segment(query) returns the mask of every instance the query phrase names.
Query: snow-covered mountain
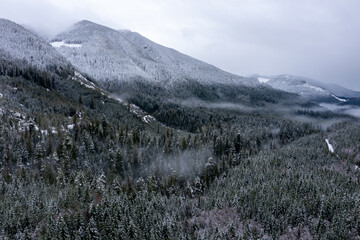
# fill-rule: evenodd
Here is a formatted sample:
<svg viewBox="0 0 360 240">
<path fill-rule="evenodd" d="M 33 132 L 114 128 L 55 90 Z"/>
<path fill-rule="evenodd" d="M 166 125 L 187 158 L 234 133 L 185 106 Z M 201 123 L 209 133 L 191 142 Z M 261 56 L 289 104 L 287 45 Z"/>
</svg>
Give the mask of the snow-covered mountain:
<svg viewBox="0 0 360 240">
<path fill-rule="evenodd" d="M 245 78 L 225 72 L 213 66 L 185 55 L 175 50 L 164 47 L 149 40 L 137 33 L 126 30 L 119 31 L 84 20 L 73 25 L 69 30 L 58 35 L 50 44 L 53 46 L 80 71 L 86 73 L 108 89 L 116 88 L 119 82 L 138 80 L 146 80 L 166 86 L 171 85 L 180 81 L 194 80 L 204 84 L 211 83 L 238 84 L 253 86 L 259 85 L 257 80 Z"/>
<path fill-rule="evenodd" d="M 59 54 L 51 45 L 30 31 L 15 23 L 4 19 L 0 19 L 0 61 L 5 61 L 15 63 L 18 67 L 29 66 L 42 70 L 52 69 L 53 70 L 57 69 L 60 70 L 69 68 L 70 66 L 66 59 Z"/>
<path fill-rule="evenodd" d="M 346 102 L 349 98 L 360 97 L 360 92 L 350 90 L 335 84 L 330 84 L 302 77 L 289 75 L 266 76 L 256 75 L 252 76 L 261 83 L 265 85 L 269 85 L 274 88 L 289 92 L 295 93 L 306 98 L 312 99 L 316 99 L 321 101 Z"/>
</svg>

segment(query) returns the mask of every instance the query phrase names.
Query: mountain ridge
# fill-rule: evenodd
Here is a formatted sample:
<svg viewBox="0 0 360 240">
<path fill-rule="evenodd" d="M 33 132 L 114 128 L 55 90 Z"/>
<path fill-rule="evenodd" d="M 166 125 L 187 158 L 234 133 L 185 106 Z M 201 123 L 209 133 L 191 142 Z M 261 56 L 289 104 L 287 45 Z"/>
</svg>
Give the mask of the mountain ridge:
<svg viewBox="0 0 360 240">
<path fill-rule="evenodd" d="M 66 31 L 57 35 L 51 43 L 58 42 L 81 43 L 83 46 L 78 48 L 62 47 L 56 49 L 75 66 L 80 70 L 87 73 L 100 82 L 112 82 L 116 85 L 117 81 L 130 81 L 134 78 L 158 82 L 164 85 L 170 85 L 175 82 L 180 81 L 186 81 L 189 79 L 203 83 L 211 83 L 240 84 L 250 86 L 254 86 L 258 85 L 256 81 L 248 79 L 223 71 L 216 67 L 181 53 L 173 49 L 162 46 L 153 42 L 137 33 L 132 32 L 128 30 L 124 31 L 120 31 L 85 20 L 82 20 L 71 27 Z"/>
<path fill-rule="evenodd" d="M 136 72 L 129 72 L 135 77 L 118 82 L 118 92 L 110 93 L 104 89 L 113 89 L 94 77 L 88 78 L 89 72 L 83 71 L 61 56 L 55 49 L 67 51 L 73 58 L 80 57 L 84 66 L 87 60 L 100 61 L 95 58 L 88 58 L 81 54 L 104 54 L 102 59 L 112 67 L 128 67 L 150 77 L 153 72 L 166 76 L 173 71 L 161 73 L 162 67 L 170 66 L 179 55 L 173 50 L 174 58 L 162 52 L 166 50 L 130 32 L 119 34 L 111 30 L 108 37 L 101 35 L 101 29 L 108 33 L 106 28 L 92 29 L 100 33 L 87 42 L 86 33 L 80 38 L 57 39 L 52 46 L 13 23 L 0 22 L 0 37 L 6 52 L 0 60 L 0 208 L 0 239 L 260 239 L 360 239 L 359 199 L 360 131 L 358 119 L 321 110 L 315 111 L 319 106 L 295 94 L 276 89 L 264 84 L 232 84 L 231 78 L 223 84 L 220 78 L 223 72 L 197 61 L 205 69 L 191 68 L 192 78 L 209 69 L 218 74 L 212 79 L 181 79 L 181 69 L 169 79 L 148 80 L 137 78 Z M 111 58 L 111 50 L 118 46 L 115 56 L 124 54 L 123 58 Z M 159 66 L 160 70 L 151 68 L 148 72 L 140 67 Z M 127 101 L 117 95 L 122 92 L 129 95 Z M 294 84 L 309 84 L 298 79 Z M 117 72 L 98 71 L 103 74 Z"/>
<path fill-rule="evenodd" d="M 70 66 L 64 58 L 43 39 L 32 32 L 21 26 L 9 20 L 4 19 L 0 19 L 0 30 L 2 33 L 0 36 L 0 57 L 1 61 L 10 60 L 22 65 L 31 65 L 41 70 L 45 70 L 52 67 L 59 68 L 69 68 Z"/>
<path fill-rule="evenodd" d="M 335 99 L 339 102 L 344 102 L 351 98 L 355 98 L 360 96 L 360 92 L 348 89 L 337 84 L 330 84 L 326 83 L 316 80 L 300 76 L 291 75 L 285 74 L 268 76 L 270 75 L 258 75 L 256 74 L 251 76 L 256 79 L 263 84 L 268 85 L 274 88 L 286 91 L 295 93 L 310 99 L 317 99 L 320 101 L 331 101 L 331 99 Z"/>
</svg>

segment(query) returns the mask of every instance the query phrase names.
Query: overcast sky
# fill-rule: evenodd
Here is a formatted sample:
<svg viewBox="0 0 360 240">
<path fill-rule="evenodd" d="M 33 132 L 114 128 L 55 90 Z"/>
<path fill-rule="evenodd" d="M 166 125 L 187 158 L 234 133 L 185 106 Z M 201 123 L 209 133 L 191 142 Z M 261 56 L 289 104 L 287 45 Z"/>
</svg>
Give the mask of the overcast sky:
<svg viewBox="0 0 360 240">
<path fill-rule="evenodd" d="M 38 0 L 0 0 L 0 17 L 9 19 L 18 23 L 27 25 L 51 35 L 55 34 L 77 21 L 87 19 L 117 29 L 128 29 L 137 32 L 154 41 L 219 67 L 224 70 L 244 76 L 255 73 L 272 75 L 285 73 L 304 76 L 327 82 L 337 83 L 355 90 L 360 90 L 360 0 L 202 0 Z"/>
</svg>

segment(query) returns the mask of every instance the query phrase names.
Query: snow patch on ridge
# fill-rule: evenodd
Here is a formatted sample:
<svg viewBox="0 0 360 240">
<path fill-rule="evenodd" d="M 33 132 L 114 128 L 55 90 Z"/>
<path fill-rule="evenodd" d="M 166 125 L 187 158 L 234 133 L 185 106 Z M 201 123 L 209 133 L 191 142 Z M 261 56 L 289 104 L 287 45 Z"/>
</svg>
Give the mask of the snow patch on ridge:
<svg viewBox="0 0 360 240">
<path fill-rule="evenodd" d="M 52 42 L 50 43 L 53 47 L 58 48 L 62 47 L 62 46 L 66 47 L 75 48 L 83 47 L 82 46 L 81 44 L 72 44 L 66 43 L 63 41 L 59 42 Z"/>
<path fill-rule="evenodd" d="M 303 86 L 314 90 L 320 92 L 327 92 L 325 90 L 319 87 L 314 86 L 307 83 L 304 83 Z"/>
<path fill-rule="evenodd" d="M 258 81 L 261 83 L 265 83 L 269 81 L 270 79 L 262 77 L 258 77 Z"/>
</svg>

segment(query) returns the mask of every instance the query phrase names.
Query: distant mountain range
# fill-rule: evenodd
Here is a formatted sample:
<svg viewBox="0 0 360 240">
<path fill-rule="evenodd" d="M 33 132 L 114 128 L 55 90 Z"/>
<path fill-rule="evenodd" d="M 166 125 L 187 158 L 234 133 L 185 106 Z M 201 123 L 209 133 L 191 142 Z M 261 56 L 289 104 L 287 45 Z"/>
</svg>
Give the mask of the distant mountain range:
<svg viewBox="0 0 360 240">
<path fill-rule="evenodd" d="M 76 23 L 66 31 L 59 34 L 49 43 L 30 31 L 10 21 L 0 19 L 0 29 L 2 33 L 0 37 L 0 59 L 7 69 L 14 69 L 18 75 L 23 73 L 28 74 L 26 69 L 30 67 L 47 74 L 53 74 L 78 80 L 87 86 L 94 85 L 101 91 L 105 90 L 121 98 L 136 104 L 146 111 L 155 114 L 158 109 L 173 104 L 189 103 L 189 99 L 203 105 L 209 103 L 228 103 L 254 107 L 278 104 L 285 106 L 300 108 L 312 106 L 311 101 L 318 103 L 325 102 L 339 104 L 356 102 L 355 98 L 360 97 L 360 93 L 336 85 L 323 83 L 306 78 L 287 75 L 271 76 L 256 75 L 249 77 L 242 77 L 224 71 L 211 65 L 155 43 L 137 33 L 126 30 L 115 30 L 86 20 Z"/>
<path fill-rule="evenodd" d="M 137 33 L 126 30 L 116 30 L 84 20 L 75 24 L 66 31 L 57 35 L 50 43 L 53 47 L 79 71 L 85 76 L 94 80 L 102 88 L 120 97 L 135 103 L 147 111 L 152 112 L 158 109 L 159 105 L 174 103 L 181 104 L 183 100 L 190 99 L 203 102 L 229 102 L 249 106 L 259 106 L 283 102 L 299 105 L 305 104 L 303 100 L 288 93 L 260 84 L 257 79 L 243 77 L 229 73 L 211 65 L 155 43 Z"/>
<path fill-rule="evenodd" d="M 138 34 L 127 31 L 118 31 L 86 21 L 75 24 L 70 31 L 60 34 L 51 42 L 46 41 L 27 29 L 11 21 L 0 19 L 0 77 L 4 80 L 0 89 L 0 111 L 4 112 L 16 110 L 19 114 L 31 114 L 38 111 L 73 116 L 74 110 L 86 112 L 90 116 L 104 117 L 109 121 L 125 122 L 137 118 L 130 123 L 142 127 L 150 122 L 146 120 L 155 118 L 166 126 L 177 127 L 192 131 L 199 129 L 203 123 L 198 116 L 193 116 L 194 107 L 208 107 L 220 109 L 224 107 L 249 111 L 258 107 L 270 111 L 274 110 L 266 105 L 286 104 L 292 107 L 308 103 L 293 94 L 263 86 L 257 80 L 241 77 L 223 71 L 215 67 L 154 43 L 142 37 Z M 179 115 L 187 120 L 179 122 Z"/>
<path fill-rule="evenodd" d="M 288 75 L 262 76 L 264 75 L 253 75 L 252 77 L 257 80 L 264 85 L 268 85 L 274 88 L 289 92 L 295 93 L 308 99 L 314 100 L 318 102 L 323 102 L 342 103 L 346 102 L 352 98 L 356 98 L 360 97 L 360 92 L 351 90 L 335 84 L 324 83 L 319 81 L 303 77 Z"/>
</svg>

